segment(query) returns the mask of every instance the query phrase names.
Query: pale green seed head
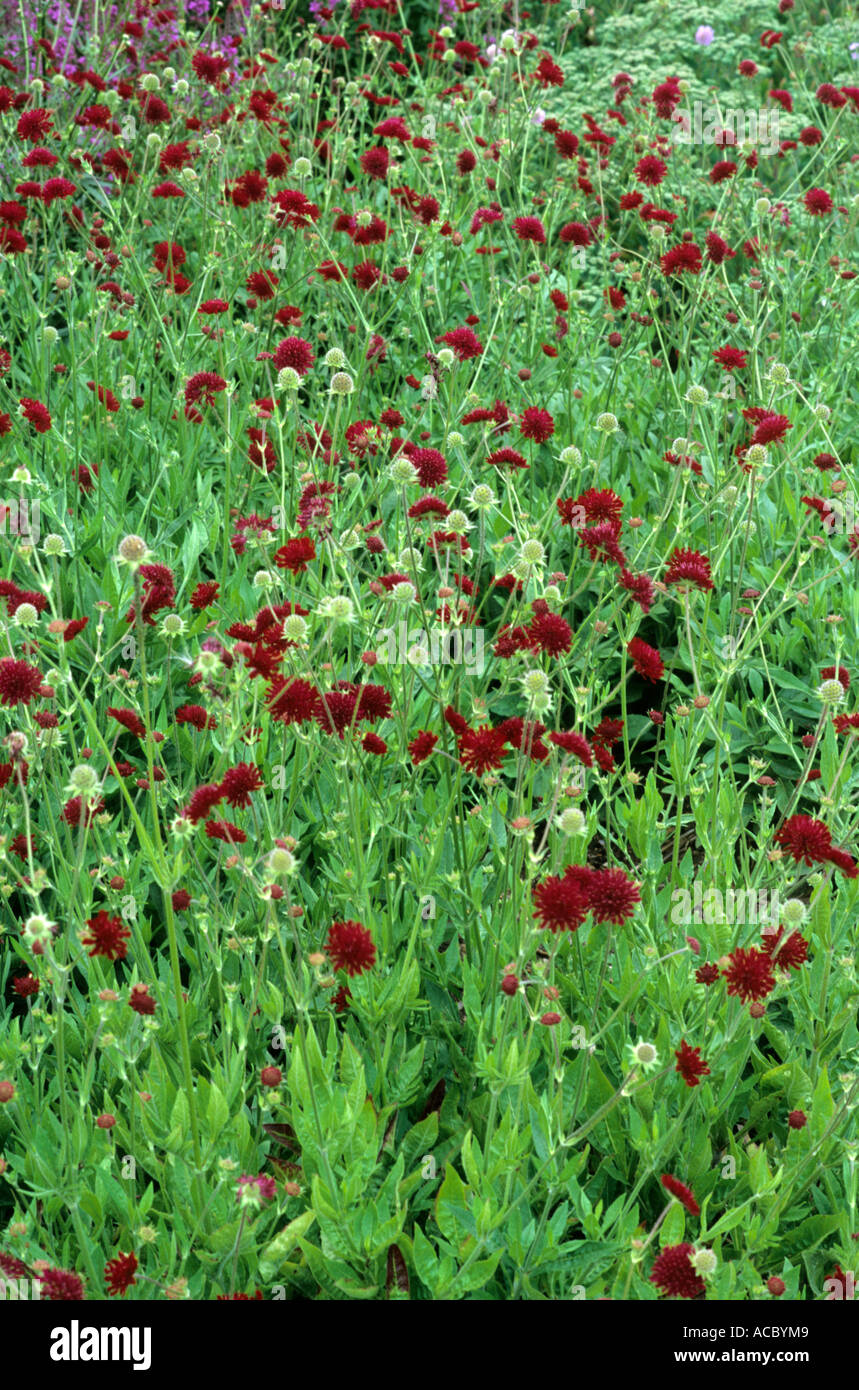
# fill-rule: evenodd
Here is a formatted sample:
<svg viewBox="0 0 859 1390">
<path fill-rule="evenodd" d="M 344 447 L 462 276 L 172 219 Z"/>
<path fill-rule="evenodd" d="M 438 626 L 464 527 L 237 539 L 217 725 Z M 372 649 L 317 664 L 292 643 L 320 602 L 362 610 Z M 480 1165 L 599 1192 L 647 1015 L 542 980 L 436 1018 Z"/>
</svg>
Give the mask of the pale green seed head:
<svg viewBox="0 0 859 1390">
<path fill-rule="evenodd" d="M 302 643 L 306 638 L 308 630 L 308 626 L 303 616 L 299 614 L 291 614 L 286 617 L 283 622 L 283 634 L 286 640 Z"/>
<path fill-rule="evenodd" d="M 845 698 L 844 688 L 840 680 L 836 678 L 824 680 L 818 687 L 816 693 L 818 698 L 824 705 L 833 706 L 840 704 Z"/>
<path fill-rule="evenodd" d="M 183 635 L 186 629 L 186 623 L 180 615 L 174 613 L 170 613 L 164 617 L 160 627 L 160 630 L 163 636 L 172 639 Z"/>
<path fill-rule="evenodd" d="M 562 834 L 566 836 L 574 836 L 580 834 L 586 827 L 586 817 L 577 807 L 567 807 L 557 816 L 555 824 Z"/>
<path fill-rule="evenodd" d="M 545 548 L 539 540 L 533 538 L 525 541 L 521 548 L 520 555 L 521 560 L 525 565 L 533 566 L 542 564 L 545 558 Z"/>
</svg>

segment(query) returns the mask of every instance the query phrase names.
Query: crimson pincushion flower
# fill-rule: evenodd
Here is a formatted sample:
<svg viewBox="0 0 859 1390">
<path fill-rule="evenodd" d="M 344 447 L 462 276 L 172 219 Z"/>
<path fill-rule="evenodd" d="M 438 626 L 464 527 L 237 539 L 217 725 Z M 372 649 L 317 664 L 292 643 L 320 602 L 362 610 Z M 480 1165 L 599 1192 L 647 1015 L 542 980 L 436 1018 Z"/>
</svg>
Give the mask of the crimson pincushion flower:
<svg viewBox="0 0 859 1390">
<path fill-rule="evenodd" d="M 408 743 L 407 748 L 413 764 L 417 766 L 431 755 L 438 741 L 438 736 L 428 731 L 419 731 L 415 738 Z"/>
<path fill-rule="evenodd" d="M 275 348 L 274 365 L 279 370 L 289 367 L 295 370 L 301 378 L 309 372 L 315 360 L 314 354 L 309 342 L 297 336 L 282 339 Z"/>
<path fill-rule="evenodd" d="M 674 550 L 669 558 L 669 565 L 664 577 L 664 584 L 682 584 L 704 591 L 713 589 L 709 559 L 701 552 L 683 547 Z"/>
<path fill-rule="evenodd" d="M 50 431 L 52 423 L 50 412 L 44 404 L 32 398 L 19 398 L 19 412 L 23 418 L 27 420 L 38 433 L 46 433 Z"/>
<path fill-rule="evenodd" d="M 824 822 L 806 815 L 794 815 L 789 818 L 774 836 L 775 841 L 785 849 L 797 863 L 801 861 L 809 866 L 828 861 L 831 849 L 831 834 Z"/>
<path fill-rule="evenodd" d="M 655 1261 L 650 1276 L 650 1282 L 654 1283 L 664 1293 L 671 1297 L 694 1298 L 705 1292 L 704 1280 L 696 1272 L 691 1263 L 694 1247 L 687 1242 L 673 1246 L 665 1247 Z"/>
<path fill-rule="evenodd" d="M 546 612 L 536 614 L 528 628 L 534 647 L 552 656 L 557 656 L 570 650 L 572 645 L 572 629 L 565 619 L 557 614 Z"/>
<path fill-rule="evenodd" d="M 227 383 L 224 378 L 215 373 L 204 371 L 193 375 L 187 382 L 184 390 L 185 410 L 186 417 L 197 422 L 202 418 L 196 409 L 196 405 L 201 401 L 208 406 L 214 406 L 216 393 L 226 390 Z"/>
<path fill-rule="evenodd" d="M 376 949 L 369 931 L 361 922 L 350 919 L 343 921 L 335 921 L 330 927 L 326 941 L 326 949 L 335 970 L 343 970 L 348 976 L 353 977 L 364 973 L 373 967 L 376 961 Z"/>
<path fill-rule="evenodd" d="M 540 927 L 555 933 L 566 930 L 574 932 L 582 925 L 589 910 L 589 900 L 588 881 L 591 870 L 573 875 L 567 869 L 563 877 L 551 874 L 542 883 L 535 885 L 532 895 L 536 910 L 532 915 L 539 920 Z"/>
<path fill-rule="evenodd" d="M 675 1071 L 682 1076 L 687 1086 L 694 1087 L 700 1084 L 699 1078 L 710 1074 L 710 1067 L 702 1057 L 699 1047 L 691 1047 L 682 1039 L 679 1049 L 675 1052 L 676 1064 Z"/>
<path fill-rule="evenodd" d="M 640 638 L 634 637 L 627 645 L 627 650 L 637 673 L 650 682 L 656 682 L 662 680 L 664 673 L 664 666 L 660 653 Z"/>
<path fill-rule="evenodd" d="M 680 1181 L 671 1175 L 663 1174 L 660 1180 L 663 1187 L 686 1207 L 690 1214 L 696 1217 L 700 1215 L 700 1207 L 690 1189 Z"/>
<path fill-rule="evenodd" d="M 102 956 L 110 960 L 125 959 L 127 952 L 127 941 L 131 939 L 131 934 L 119 917 L 111 915 L 102 908 L 95 916 L 88 919 L 86 923 L 90 933 L 81 938 L 83 945 L 91 948 L 88 953 L 91 957 Z"/>
<path fill-rule="evenodd" d="M 667 173 L 667 166 L 663 160 L 653 155 L 643 156 L 634 169 L 635 178 L 641 183 L 647 186 L 655 186 L 661 183 Z"/>
<path fill-rule="evenodd" d="M 537 443 L 543 443 L 554 434 L 555 427 L 553 418 L 548 411 L 535 407 L 529 407 L 521 414 L 519 428 L 521 436 Z"/>
<path fill-rule="evenodd" d="M 74 1272 L 52 1267 L 37 1274 L 40 1286 L 39 1297 L 44 1300 L 53 1301 L 83 1301 L 85 1297 L 83 1281 L 79 1275 Z"/>
<path fill-rule="evenodd" d="M 702 265 L 702 253 L 700 248 L 695 242 L 681 242 L 660 257 L 660 265 L 664 275 L 668 276 L 686 273 L 699 275 Z"/>
<path fill-rule="evenodd" d="M 475 731 L 467 727 L 458 740 L 459 759 L 461 766 L 481 777 L 485 772 L 500 768 L 506 755 L 505 738 L 498 730 L 486 727 Z"/>
<path fill-rule="evenodd" d="M 273 718 L 285 724 L 306 722 L 313 718 L 318 693 L 311 684 L 301 678 L 287 679 L 281 676 L 275 676 L 266 691 L 266 704 Z"/>
<path fill-rule="evenodd" d="M 448 332 L 436 338 L 435 342 L 443 342 L 452 349 L 458 361 L 462 362 L 481 355 L 483 351 L 483 346 L 471 329 L 463 326 Z"/>
<path fill-rule="evenodd" d="M 286 569 L 295 574 L 304 572 L 307 568 L 308 562 L 316 558 L 316 548 L 313 539 L 307 536 L 293 538 L 288 541 L 274 553 L 273 559 L 276 566 L 280 568 Z"/>
<path fill-rule="evenodd" d="M 135 1273 L 138 1267 L 138 1261 L 136 1256 L 133 1252 L 126 1254 L 119 1252 L 115 1257 L 106 1263 L 104 1271 L 105 1283 L 110 1296 L 124 1296 L 130 1286 L 136 1284 Z"/>
<path fill-rule="evenodd" d="M 825 190 L 818 188 L 812 188 L 807 191 L 803 199 L 804 204 L 808 212 L 815 217 L 829 213 L 833 210 L 833 203 L 831 197 Z"/>
<path fill-rule="evenodd" d="M 779 926 L 777 930 L 763 930 L 762 935 L 762 949 L 771 959 L 776 967 L 786 970 L 790 968 L 798 970 L 807 959 L 808 943 L 799 931 L 794 931 L 785 937 L 785 927 Z"/>
<path fill-rule="evenodd" d="M 724 346 L 713 353 L 713 359 L 727 371 L 745 368 L 747 364 L 745 351 L 729 346 Z"/>
<path fill-rule="evenodd" d="M 227 771 L 220 783 L 220 790 L 228 805 L 239 808 L 245 808 L 251 806 L 250 793 L 262 789 L 264 784 L 258 769 L 253 764 L 242 762 Z"/>
<path fill-rule="evenodd" d="M 513 219 L 512 226 L 518 240 L 529 241 L 536 244 L 544 244 L 546 240 L 545 229 L 541 220 L 533 216 L 522 216 Z"/>
<path fill-rule="evenodd" d="M 727 981 L 727 993 L 740 998 L 742 1002 L 765 999 L 775 987 L 775 979 L 772 972 L 772 962 L 767 954 L 754 948 L 738 948 L 728 956 L 728 964 L 722 972 Z"/>
<path fill-rule="evenodd" d="M 636 884 L 619 868 L 605 868 L 591 871 L 587 881 L 590 908 L 594 922 L 610 922 L 616 925 L 620 925 L 634 915 L 635 905 L 640 902 L 640 893 Z"/>
<path fill-rule="evenodd" d="M 28 704 L 39 692 L 42 685 L 42 677 L 38 669 L 24 661 L 11 658 L 1 658 L 0 663 L 0 704 L 11 707 L 20 704 Z"/>
</svg>

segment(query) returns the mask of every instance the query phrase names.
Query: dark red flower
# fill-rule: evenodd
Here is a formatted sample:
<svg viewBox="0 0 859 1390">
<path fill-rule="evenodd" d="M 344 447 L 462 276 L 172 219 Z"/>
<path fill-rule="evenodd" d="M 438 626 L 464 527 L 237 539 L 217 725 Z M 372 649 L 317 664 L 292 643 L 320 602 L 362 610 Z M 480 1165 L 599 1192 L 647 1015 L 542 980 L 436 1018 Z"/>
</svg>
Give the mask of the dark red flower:
<svg viewBox="0 0 859 1390">
<path fill-rule="evenodd" d="M 696 1047 L 691 1047 L 683 1040 L 675 1054 L 677 1064 L 675 1069 L 683 1078 L 687 1086 L 695 1087 L 699 1084 L 699 1078 L 710 1074 L 710 1069 L 705 1060 L 701 1057 L 700 1048 Z"/>
<path fill-rule="evenodd" d="M 804 204 L 809 213 L 814 216 L 818 216 L 830 213 L 833 209 L 833 203 L 831 197 L 825 190 L 818 188 L 812 188 L 805 193 L 803 200 Z"/>
<path fill-rule="evenodd" d="M 326 949 L 335 970 L 343 970 L 351 977 L 362 974 L 372 968 L 376 960 L 376 949 L 369 931 L 362 923 L 351 919 L 344 921 L 335 921 L 329 929 L 326 944 Z"/>
<path fill-rule="evenodd" d="M 664 673 L 664 666 L 660 653 L 641 639 L 635 636 L 627 645 L 627 650 L 637 673 L 650 682 L 656 682 L 662 680 Z"/>
<path fill-rule="evenodd" d="M 587 915 L 590 906 L 588 886 L 590 870 L 572 876 L 567 870 L 563 877 L 551 874 L 542 883 L 535 885 L 532 895 L 536 909 L 533 915 L 539 922 L 541 928 L 557 933 L 565 930 L 574 932 L 581 926 Z"/>
<path fill-rule="evenodd" d="M 524 438 L 532 440 L 537 443 L 543 443 L 554 434 L 555 427 L 553 418 L 548 411 L 535 407 L 529 407 L 522 414 L 519 425 L 520 433 Z"/>
<path fill-rule="evenodd" d="M 131 987 L 128 1003 L 132 1010 L 142 1016 L 151 1016 L 155 1014 L 156 1008 L 156 1000 L 148 994 L 149 987 L 144 983 L 137 983 Z"/>
<path fill-rule="evenodd" d="M 83 1279 L 73 1272 L 53 1267 L 37 1274 L 40 1284 L 39 1295 L 41 1299 L 51 1301 L 84 1301 L 85 1297 Z"/>
<path fill-rule="evenodd" d="M 727 994 L 739 997 L 743 1002 L 765 999 L 775 986 L 771 960 L 767 954 L 754 948 L 738 948 L 728 956 L 729 965 L 721 971 L 727 980 Z"/>
<path fill-rule="evenodd" d="M 711 590 L 713 586 L 708 558 L 700 552 L 687 548 L 679 548 L 674 550 L 669 558 L 669 564 L 664 579 L 665 584 L 679 584 L 703 590 Z"/>
<path fill-rule="evenodd" d="M 702 253 L 700 248 L 695 242 L 681 242 L 660 257 L 660 265 L 664 275 L 668 276 L 686 273 L 693 274 L 700 273 L 702 265 Z"/>
<path fill-rule="evenodd" d="M 275 350 L 274 363 L 277 371 L 290 366 L 301 378 L 308 373 L 313 365 L 315 357 L 310 343 L 302 338 L 294 336 L 283 339 L 279 342 Z"/>
<path fill-rule="evenodd" d="M 679 1180 L 668 1174 L 663 1174 L 660 1180 L 663 1187 L 683 1204 L 693 1217 L 700 1216 L 700 1207 L 690 1189 Z"/>
<path fill-rule="evenodd" d="M 727 371 L 746 368 L 747 364 L 746 353 L 742 350 L 728 346 L 719 349 L 713 353 L 713 359 Z"/>
<path fill-rule="evenodd" d="M 807 959 L 808 943 L 799 931 L 794 931 L 785 937 L 783 927 L 779 926 L 776 931 L 764 929 L 762 933 L 762 949 L 770 958 L 774 966 L 786 970 L 790 968 L 798 970 Z"/>
<path fill-rule="evenodd" d="M 38 694 L 42 685 L 42 675 L 37 669 L 26 662 L 3 657 L 0 661 L 0 705 L 11 707 L 21 704 L 29 704 Z"/>
<path fill-rule="evenodd" d="M 663 160 L 654 155 L 646 155 L 638 162 L 633 171 L 637 180 L 647 186 L 655 186 L 661 183 L 667 173 L 667 166 Z"/>
<path fill-rule="evenodd" d="M 691 1262 L 691 1257 L 694 1253 L 694 1247 L 687 1242 L 678 1245 L 665 1247 L 655 1261 L 650 1276 L 650 1281 L 659 1287 L 661 1291 L 669 1296 L 691 1299 L 705 1292 L 704 1280 L 696 1273 Z"/>
<path fill-rule="evenodd" d="M 522 216 L 513 219 L 512 226 L 516 236 L 519 240 L 532 242 L 536 244 L 543 244 L 546 240 L 545 228 L 539 218 L 531 216 Z"/>
<path fill-rule="evenodd" d="M 413 765 L 417 766 L 431 755 L 438 741 L 438 736 L 422 729 L 407 746 Z"/>
<path fill-rule="evenodd" d="M 587 881 L 590 909 L 595 922 L 609 922 L 619 925 L 634 915 L 635 905 L 641 901 L 638 887 L 621 868 L 605 868 L 591 871 Z"/>
<path fill-rule="evenodd" d="M 238 808 L 245 808 L 251 805 L 250 794 L 261 789 L 264 784 L 258 769 L 253 764 L 242 762 L 227 771 L 220 783 L 220 790 L 228 805 Z"/>
<path fill-rule="evenodd" d="M 805 815 L 794 815 L 787 820 L 774 837 L 777 844 L 781 845 L 793 858 L 795 862 L 803 862 L 810 866 L 816 863 L 827 862 L 831 848 L 831 833 L 822 821 Z"/>
<path fill-rule="evenodd" d="M 104 1271 L 105 1282 L 109 1296 L 124 1296 L 130 1286 L 136 1284 L 135 1273 L 138 1267 L 138 1260 L 134 1253 L 124 1254 L 120 1252 L 112 1259 L 106 1263 Z"/>
<path fill-rule="evenodd" d="M 90 934 L 81 938 L 83 945 L 91 948 L 89 952 L 90 957 L 101 956 L 111 960 L 125 959 L 127 952 L 127 941 L 131 939 L 131 934 L 119 917 L 109 914 L 102 908 L 95 916 L 88 919 L 86 923 Z"/>
</svg>

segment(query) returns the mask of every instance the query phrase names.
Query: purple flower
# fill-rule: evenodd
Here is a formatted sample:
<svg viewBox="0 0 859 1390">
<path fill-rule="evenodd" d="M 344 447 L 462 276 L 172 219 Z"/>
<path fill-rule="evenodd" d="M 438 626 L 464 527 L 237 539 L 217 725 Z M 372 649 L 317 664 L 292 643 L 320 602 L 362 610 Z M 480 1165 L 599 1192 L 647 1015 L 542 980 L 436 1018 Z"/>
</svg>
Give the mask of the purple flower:
<svg viewBox="0 0 859 1390">
<path fill-rule="evenodd" d="M 700 25 L 696 31 L 694 37 L 697 44 L 704 46 L 709 46 L 713 41 L 715 37 L 715 31 L 710 25 Z"/>
</svg>

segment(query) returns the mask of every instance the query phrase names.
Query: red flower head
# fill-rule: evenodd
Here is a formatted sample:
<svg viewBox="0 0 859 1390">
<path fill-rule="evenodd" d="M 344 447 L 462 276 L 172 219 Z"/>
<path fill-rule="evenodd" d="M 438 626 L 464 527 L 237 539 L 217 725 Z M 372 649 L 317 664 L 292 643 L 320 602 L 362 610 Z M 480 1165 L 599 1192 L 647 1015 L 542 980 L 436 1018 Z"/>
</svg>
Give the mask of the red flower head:
<svg viewBox="0 0 859 1390">
<path fill-rule="evenodd" d="M 124 925 L 119 917 L 110 915 L 103 909 L 87 921 L 86 925 L 90 930 L 90 934 L 82 937 L 82 945 L 92 948 L 88 951 L 91 957 L 102 956 L 111 960 L 125 959 L 127 952 L 126 942 L 131 938 L 131 933 Z"/>
<path fill-rule="evenodd" d="M 588 881 L 589 903 L 594 922 L 609 922 L 620 925 L 634 915 L 635 905 L 641 901 L 638 887 L 621 868 L 606 868 L 591 871 Z"/>
<path fill-rule="evenodd" d="M 679 548 L 672 552 L 664 579 L 665 584 L 679 584 L 706 591 L 713 589 L 709 559 L 700 552 L 687 548 Z"/>
<path fill-rule="evenodd" d="M 275 565 L 296 574 L 304 572 L 307 568 L 308 562 L 316 558 L 316 550 L 314 540 L 310 537 L 305 536 L 291 539 L 283 546 L 275 552 L 273 557 Z"/>
<path fill-rule="evenodd" d="M 251 806 L 250 794 L 263 788 L 263 780 L 258 770 L 253 764 L 242 762 L 227 771 L 222 780 L 219 789 L 228 805 L 239 808 Z"/>
<path fill-rule="evenodd" d="M 713 353 L 713 359 L 727 371 L 746 368 L 747 364 L 746 353 L 742 350 L 726 345 Z"/>
<path fill-rule="evenodd" d="M 702 266 L 702 253 L 700 248 L 695 242 L 681 242 L 660 257 L 660 266 L 665 276 L 678 275 L 686 273 L 698 275 Z"/>
<path fill-rule="evenodd" d="M 417 766 L 431 755 L 438 741 L 438 736 L 427 731 L 420 731 L 416 736 L 407 746 L 413 765 Z"/>
<path fill-rule="evenodd" d="M 310 343 L 299 337 L 288 337 L 279 342 L 275 351 L 274 364 L 278 371 L 289 366 L 296 371 L 298 375 L 302 377 L 307 374 L 313 365 L 315 358 Z"/>
<path fill-rule="evenodd" d="M 460 327 L 444 334 L 437 338 L 435 342 L 443 342 L 453 350 L 458 361 L 462 362 L 481 355 L 483 351 L 483 346 L 470 328 Z"/>
<path fill-rule="evenodd" d="M 783 926 L 774 931 L 765 929 L 762 933 L 762 949 L 770 958 L 775 966 L 786 971 L 790 968 L 798 970 L 807 959 L 808 943 L 798 930 L 785 937 Z"/>
<path fill-rule="evenodd" d="M 362 974 L 372 968 L 376 961 L 376 949 L 369 931 L 359 922 L 351 920 L 333 922 L 329 930 L 326 945 L 327 951 L 335 970 L 343 970 L 351 977 Z"/>
<path fill-rule="evenodd" d="M 566 930 L 574 932 L 582 925 L 589 910 L 589 882 L 591 871 L 584 868 L 572 873 L 572 865 L 565 872 L 563 877 L 552 875 L 534 887 L 532 896 L 537 910 L 533 914 L 539 921 L 540 927 L 555 933 Z"/>
<path fill-rule="evenodd" d="M 519 240 L 532 242 L 536 244 L 544 244 L 546 240 L 545 228 L 539 218 L 531 216 L 523 216 L 513 219 L 512 226 L 516 236 Z"/>
<path fill-rule="evenodd" d="M 658 651 L 636 636 L 627 645 L 627 650 L 637 673 L 650 682 L 654 682 L 662 680 L 664 673 L 664 666 L 661 656 Z"/>
<path fill-rule="evenodd" d="M 693 1217 L 700 1216 L 700 1207 L 690 1189 L 677 1179 L 665 1173 L 660 1180 L 663 1187 L 673 1196 L 683 1204 Z"/>
<path fill-rule="evenodd" d="M 810 866 L 815 863 L 827 862 L 831 849 L 831 834 L 825 824 L 820 820 L 804 815 L 794 815 L 788 819 L 774 837 L 776 842 L 780 845 L 791 855 L 795 862 L 803 862 Z"/>
<path fill-rule="evenodd" d="M 40 1283 L 40 1298 L 49 1301 L 84 1301 L 85 1297 L 83 1280 L 76 1273 L 53 1267 L 42 1272 L 37 1276 Z"/>
<path fill-rule="evenodd" d="M 675 1069 L 683 1078 L 687 1086 L 696 1087 L 699 1083 L 699 1078 L 710 1074 L 710 1067 L 701 1056 L 699 1047 L 691 1047 L 683 1040 L 675 1054 L 677 1064 Z"/>
<path fill-rule="evenodd" d="M 689 1242 L 677 1245 L 665 1247 L 655 1261 L 650 1276 L 650 1281 L 659 1287 L 667 1296 L 691 1299 L 705 1292 L 705 1285 L 703 1280 L 696 1272 L 691 1263 L 691 1257 L 694 1253 L 694 1248 Z"/>
<path fill-rule="evenodd" d="M 28 704 L 39 692 L 42 685 L 42 675 L 37 669 L 26 662 L 3 657 L 0 661 L 0 704 L 11 707 L 20 704 Z"/>
<path fill-rule="evenodd" d="M 555 427 L 553 418 L 548 411 L 534 407 L 529 407 L 523 413 L 520 420 L 520 433 L 524 438 L 532 440 L 537 443 L 543 443 L 554 434 Z"/>
<path fill-rule="evenodd" d="M 136 1284 L 135 1273 L 138 1267 L 138 1260 L 134 1253 L 124 1254 L 120 1253 L 105 1265 L 104 1276 L 107 1289 L 110 1296 L 124 1296 L 130 1286 Z"/>
<path fill-rule="evenodd" d="M 727 980 L 727 994 L 739 997 L 743 1002 L 765 999 L 775 986 L 770 957 L 766 953 L 753 948 L 738 948 L 728 956 L 729 964 L 722 972 Z"/>
<path fill-rule="evenodd" d="M 52 422 L 50 413 L 45 405 L 38 401 L 31 398 L 20 398 L 19 404 L 21 408 L 20 413 L 32 426 L 39 433 L 48 433 L 51 429 Z"/>
<path fill-rule="evenodd" d="M 824 189 L 812 188 L 805 195 L 803 201 L 806 208 L 811 215 L 818 216 L 830 213 L 833 209 L 833 203 L 831 197 Z"/>
</svg>

